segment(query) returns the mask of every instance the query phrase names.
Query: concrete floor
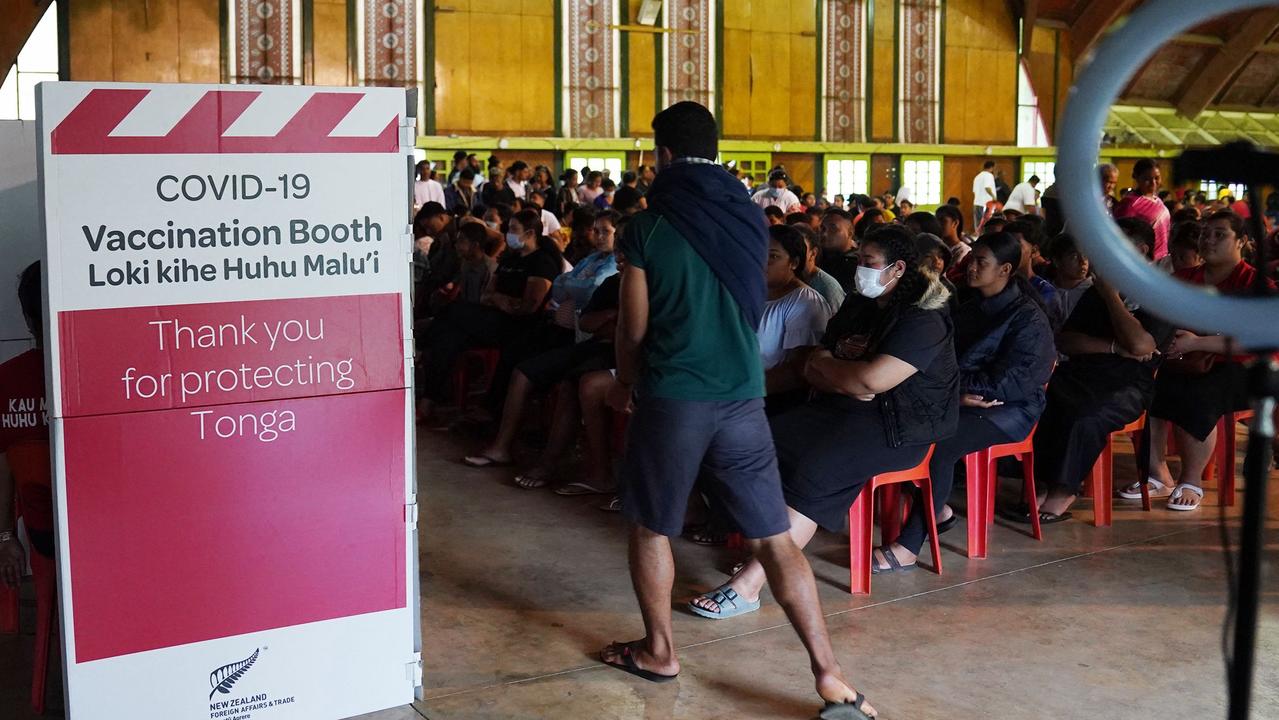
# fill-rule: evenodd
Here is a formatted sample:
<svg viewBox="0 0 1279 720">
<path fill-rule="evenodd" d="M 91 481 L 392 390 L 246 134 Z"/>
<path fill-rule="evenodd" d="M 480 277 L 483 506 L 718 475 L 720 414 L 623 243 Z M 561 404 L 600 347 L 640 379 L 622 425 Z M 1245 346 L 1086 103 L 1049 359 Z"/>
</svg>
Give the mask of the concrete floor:
<svg viewBox="0 0 1279 720">
<path fill-rule="evenodd" d="M 831 631 L 848 676 L 890 720 L 974 717 L 1007 719 L 1101 717 L 1120 719 L 1225 717 L 1225 685 L 1220 643 L 1225 601 L 1225 575 L 1215 493 L 1210 490 L 1204 509 L 1195 513 L 1141 512 L 1138 504 L 1117 501 L 1114 527 L 1093 529 L 1089 501 L 1079 503 L 1074 521 L 1048 527 L 1042 544 L 999 522 L 993 530 L 989 560 L 965 560 L 963 526 L 944 536 L 944 576 L 922 570 L 875 580 L 872 596 L 849 596 L 846 540 L 822 533 L 809 550 Z M 425 549 L 422 560 L 426 701 L 362 717 L 366 720 L 435 720 L 812 718 L 818 705 L 802 646 L 769 596 L 759 613 L 716 623 L 677 612 L 674 622 L 684 671 L 677 683 L 653 685 L 598 665 L 593 656 L 606 643 L 643 634 L 625 567 L 624 528 L 619 517 L 597 511 L 598 498 L 561 498 L 547 491 L 524 491 L 509 485 L 509 471 L 467 469 L 455 461 L 475 445 L 445 433 L 424 431 L 418 440 Z M 1279 718 L 1279 584 L 1267 583 L 1253 718 Z M 676 541 L 676 600 L 719 584 L 732 559 L 726 551 Z M 0 639 L 0 717 L 28 720 L 24 692 L 30 635 Z M 1120 451 L 1116 461 L 1118 481 L 1131 480 L 1132 455 Z M 1274 528 L 1267 536 L 1271 556 L 1279 540 Z M 1018 487 L 1010 480 L 1002 489 L 1010 498 Z M 1271 502 L 1270 517 L 1279 520 L 1279 503 Z"/>
</svg>

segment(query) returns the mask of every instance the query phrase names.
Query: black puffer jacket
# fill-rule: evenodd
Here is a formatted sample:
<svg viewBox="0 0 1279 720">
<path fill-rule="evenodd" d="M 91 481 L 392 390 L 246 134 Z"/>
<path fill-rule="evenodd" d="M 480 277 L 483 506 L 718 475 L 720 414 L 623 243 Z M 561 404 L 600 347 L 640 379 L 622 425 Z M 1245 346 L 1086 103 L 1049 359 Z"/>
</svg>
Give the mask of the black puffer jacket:
<svg viewBox="0 0 1279 720">
<path fill-rule="evenodd" d="M 1051 325 L 1042 308 L 1016 283 L 1011 283 L 999 294 L 986 299 L 972 290 L 963 293 L 955 313 L 955 343 L 958 359 L 961 393 L 979 395 L 988 400 L 1000 400 L 1003 405 L 982 410 L 982 415 L 1014 439 L 1024 438 L 1036 423 L 1045 406 L 1044 386 L 1052 371 L 1056 353 Z"/>
</svg>

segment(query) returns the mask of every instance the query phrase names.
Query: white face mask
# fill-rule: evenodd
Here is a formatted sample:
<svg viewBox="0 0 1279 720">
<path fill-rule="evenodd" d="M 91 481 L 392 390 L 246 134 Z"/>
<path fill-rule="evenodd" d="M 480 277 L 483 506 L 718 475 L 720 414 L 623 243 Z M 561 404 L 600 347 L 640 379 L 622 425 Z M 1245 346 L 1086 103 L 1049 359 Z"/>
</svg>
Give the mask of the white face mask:
<svg viewBox="0 0 1279 720">
<path fill-rule="evenodd" d="M 499 223 L 495 221 L 486 221 L 485 224 L 488 228 L 495 230 L 499 230 Z"/>
<path fill-rule="evenodd" d="M 885 270 L 872 268 L 865 266 L 857 266 L 855 277 L 855 288 L 860 295 L 872 299 L 880 297 L 887 290 L 887 285 L 882 282 L 882 275 Z"/>
<path fill-rule="evenodd" d="M 521 250 L 524 246 L 524 242 L 519 234 L 508 232 L 506 235 L 506 242 L 509 248 L 513 250 Z"/>
</svg>

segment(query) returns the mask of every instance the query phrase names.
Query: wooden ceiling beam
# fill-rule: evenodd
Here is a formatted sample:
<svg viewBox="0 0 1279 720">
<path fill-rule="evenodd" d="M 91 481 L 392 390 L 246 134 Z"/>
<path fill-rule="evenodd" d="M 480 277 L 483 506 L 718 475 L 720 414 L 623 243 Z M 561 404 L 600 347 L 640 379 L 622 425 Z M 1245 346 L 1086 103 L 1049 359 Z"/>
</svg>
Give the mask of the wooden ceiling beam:
<svg viewBox="0 0 1279 720">
<path fill-rule="evenodd" d="M 1196 72 L 1175 103 L 1179 114 L 1191 119 L 1207 108 L 1220 94 L 1260 48 L 1279 27 L 1279 10 L 1268 9 L 1252 13 L 1233 35 L 1221 46 L 1215 50 L 1202 69 Z"/>
<path fill-rule="evenodd" d="M 1078 15 L 1073 24 L 1071 36 L 1072 56 L 1076 62 L 1086 54 L 1112 24 L 1135 6 L 1138 0 L 1091 0 Z"/>
<path fill-rule="evenodd" d="M 1021 18 L 1022 23 L 1020 40 L 1022 57 L 1027 58 L 1032 50 L 1033 36 L 1039 9 L 1039 0 L 1023 0 Z"/>
<path fill-rule="evenodd" d="M 16 61 L 20 52 L 49 5 L 49 0 L 0 0 L 0 18 L 5 18 L 0 23 L 0 82 L 6 77 Z"/>
</svg>

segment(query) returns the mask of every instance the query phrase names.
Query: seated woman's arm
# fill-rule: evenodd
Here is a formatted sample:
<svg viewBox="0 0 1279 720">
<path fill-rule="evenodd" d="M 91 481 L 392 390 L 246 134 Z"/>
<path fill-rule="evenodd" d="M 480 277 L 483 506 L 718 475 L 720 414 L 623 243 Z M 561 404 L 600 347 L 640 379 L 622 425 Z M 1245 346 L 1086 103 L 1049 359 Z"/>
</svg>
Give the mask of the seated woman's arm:
<svg viewBox="0 0 1279 720">
<path fill-rule="evenodd" d="M 1098 279 L 1094 284 L 1106 306 L 1115 335 L 1116 352 L 1120 351 L 1128 357 L 1150 357 L 1157 349 L 1156 342 L 1135 316 L 1125 305 L 1117 290 Z"/>
<path fill-rule="evenodd" d="M 848 361 L 835 358 L 829 351 L 823 349 L 815 352 L 810 356 L 804 370 L 804 378 L 818 391 L 863 398 L 869 395 L 877 395 L 892 389 L 917 372 L 916 368 L 902 360 L 887 354 L 880 354 L 867 361 Z"/>
<path fill-rule="evenodd" d="M 1011 327 L 1003 338 L 994 360 L 979 368 L 960 372 L 961 393 L 977 395 L 989 400 L 999 400 L 1006 403 L 1023 401 L 1032 396 L 1047 381 L 1052 369 L 1055 354 L 1050 325 L 1045 318 L 1042 322 L 1031 322 L 1015 328 Z"/>
<path fill-rule="evenodd" d="M 606 309 L 582 314 L 579 318 L 579 326 L 581 330 L 598 338 L 611 339 L 615 336 L 618 313 L 617 309 Z"/>
<path fill-rule="evenodd" d="M 505 307 L 498 305 L 499 309 L 512 315 L 519 316 L 531 315 L 541 309 L 545 299 L 552 286 L 552 281 L 539 276 L 530 276 L 526 282 L 522 299 L 508 299 Z"/>
<path fill-rule="evenodd" d="M 1173 354 L 1183 354 L 1189 352 L 1206 352 L 1224 355 L 1240 354 L 1241 349 L 1231 338 L 1217 335 L 1206 335 L 1202 336 L 1186 330 L 1177 330 L 1173 346 L 1170 350 Z"/>
<path fill-rule="evenodd" d="M 1110 354 L 1114 341 L 1077 332 L 1064 331 L 1056 334 L 1056 345 L 1059 351 L 1068 356 L 1091 354 Z"/>
<path fill-rule="evenodd" d="M 1127 358 L 1147 359 L 1157 351 L 1157 343 L 1140 321 L 1125 305 L 1118 292 L 1098 279 L 1094 287 L 1105 305 L 1115 337 L 1111 339 L 1094 336 L 1076 331 L 1064 330 L 1056 334 L 1056 344 L 1059 351 L 1068 356 L 1092 354 L 1117 354 Z"/>
<path fill-rule="evenodd" d="M 767 395 L 772 395 L 801 389 L 807 386 L 804 374 L 806 364 L 810 355 L 820 348 L 816 346 L 792 348 L 788 353 L 785 359 L 777 365 L 765 371 L 765 387 Z"/>
</svg>

